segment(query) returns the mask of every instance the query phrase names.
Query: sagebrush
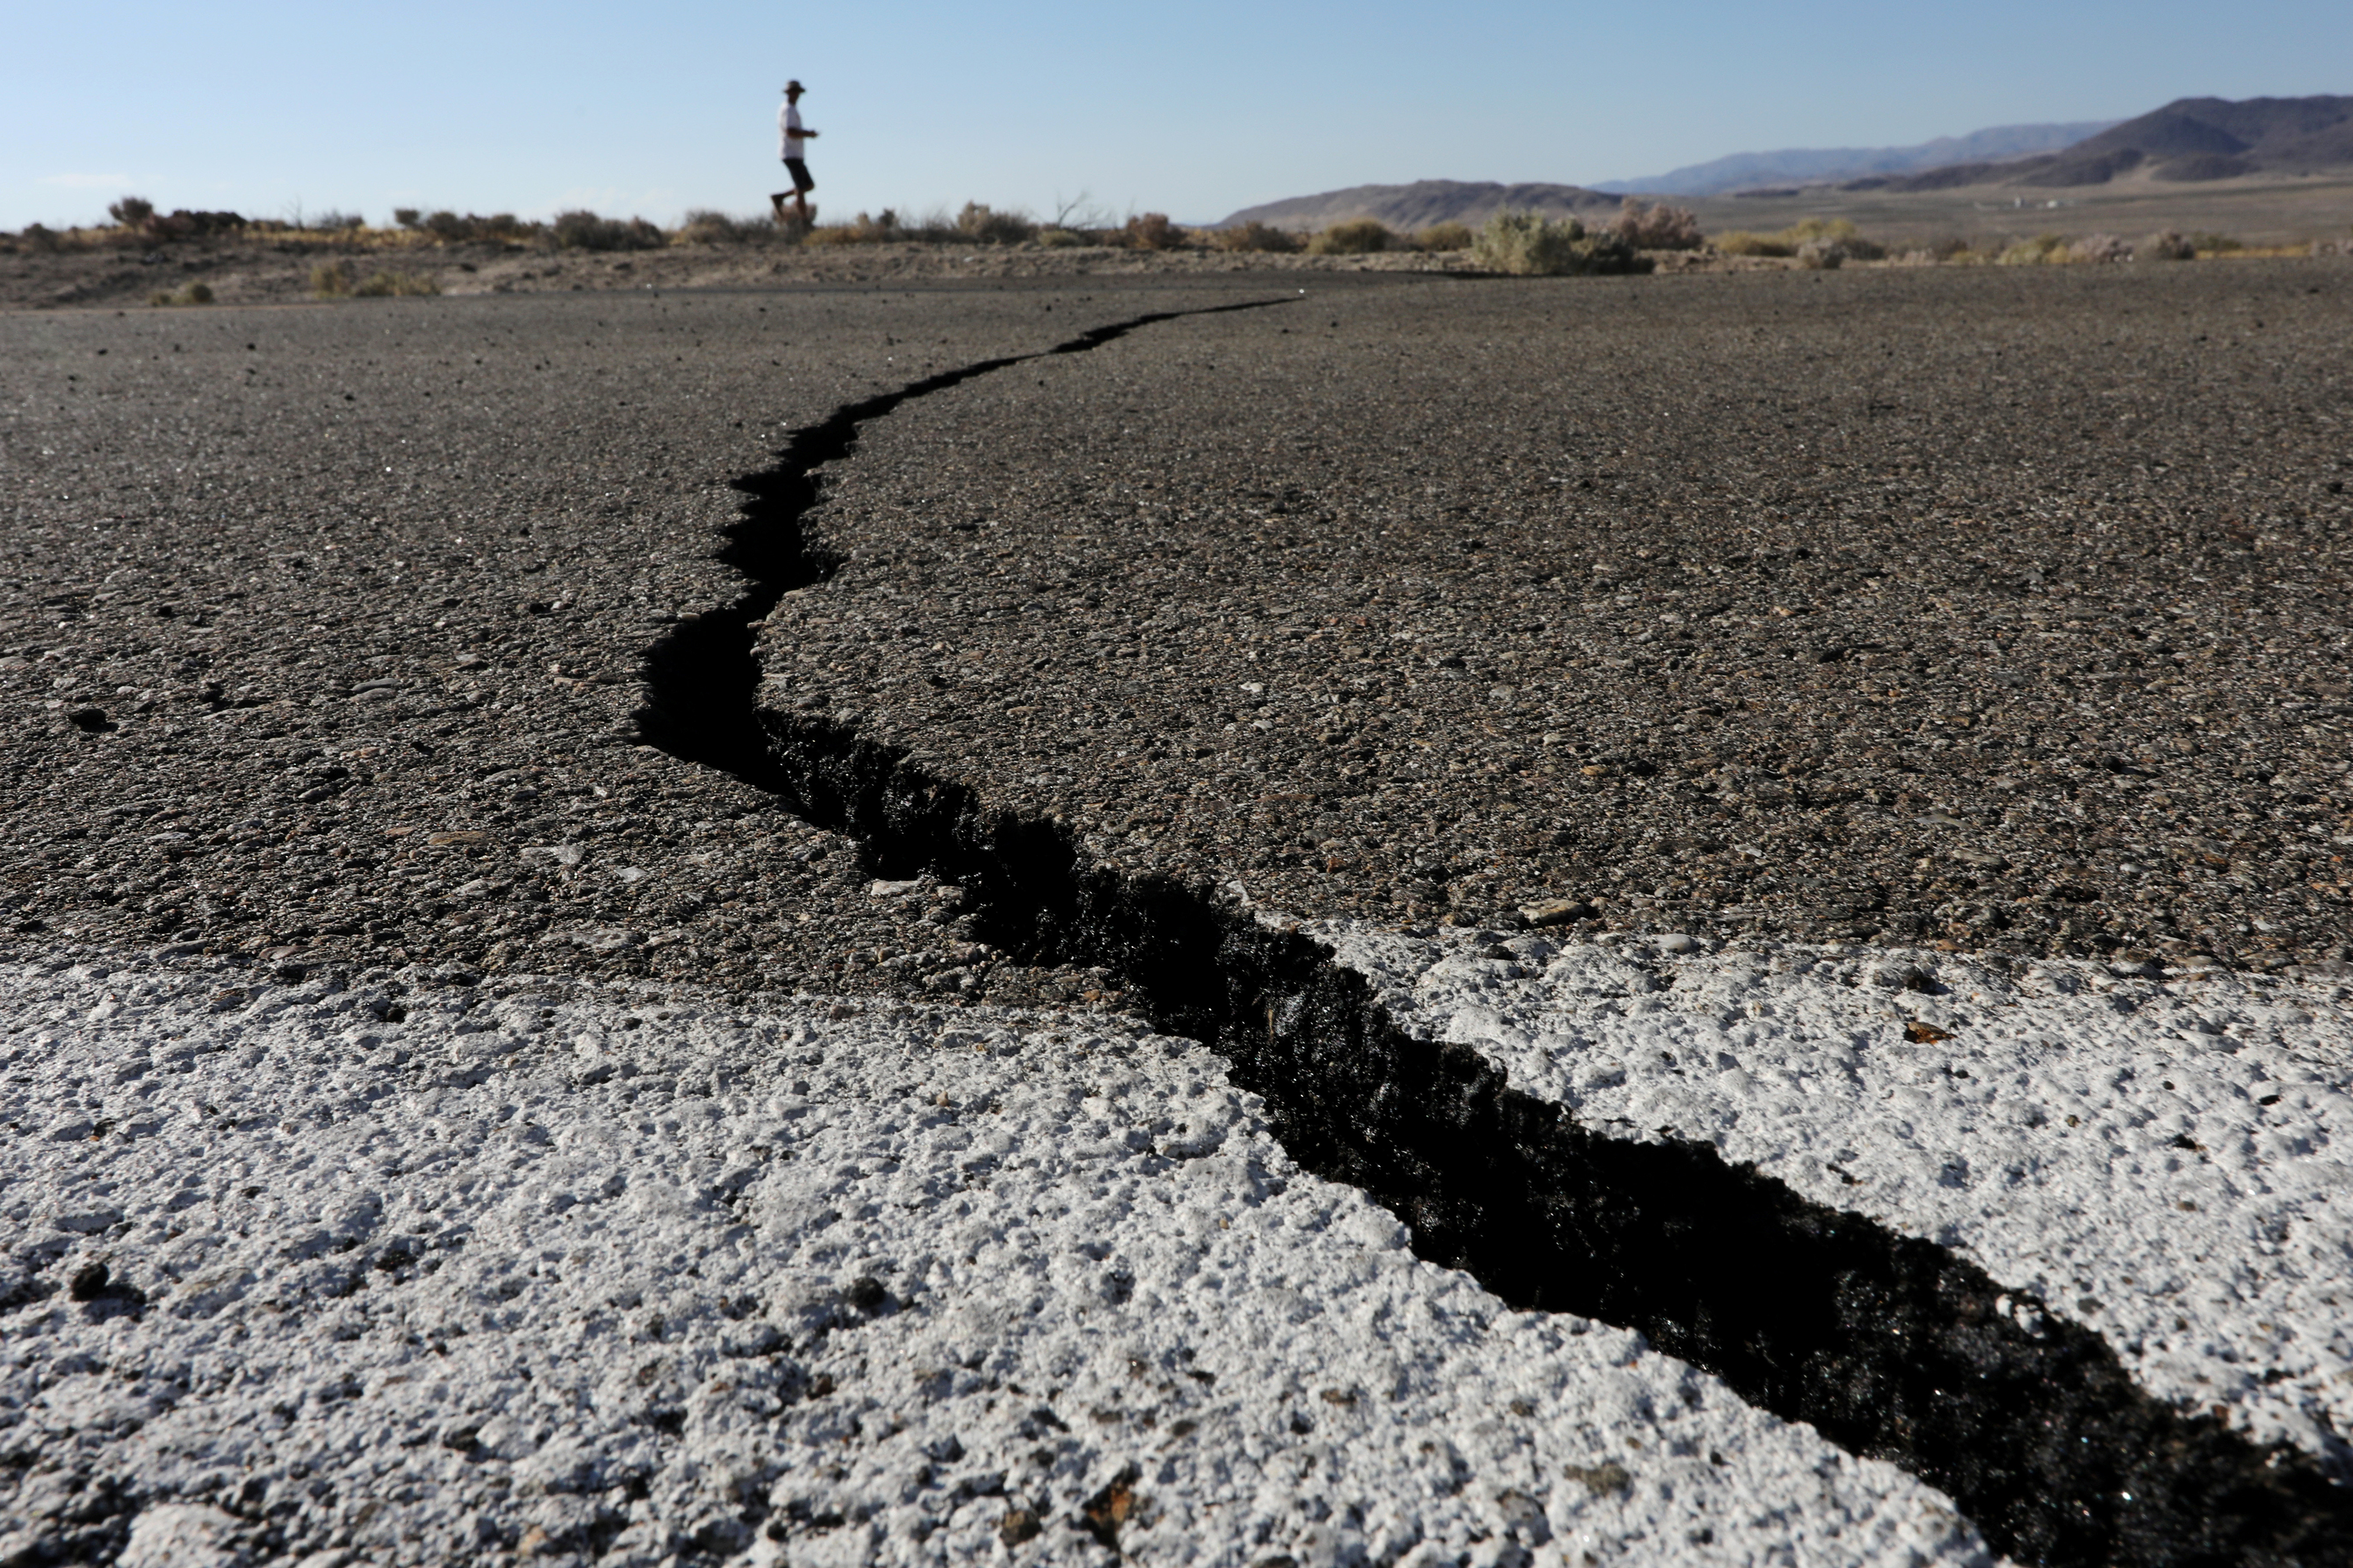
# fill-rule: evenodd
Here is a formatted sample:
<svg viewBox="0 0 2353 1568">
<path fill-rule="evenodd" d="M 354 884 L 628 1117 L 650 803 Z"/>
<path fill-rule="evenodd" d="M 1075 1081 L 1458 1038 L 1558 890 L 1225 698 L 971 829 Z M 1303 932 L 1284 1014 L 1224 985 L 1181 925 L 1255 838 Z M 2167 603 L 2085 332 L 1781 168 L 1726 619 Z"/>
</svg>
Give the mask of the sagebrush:
<svg viewBox="0 0 2353 1568">
<path fill-rule="evenodd" d="M 1688 209 L 1672 207 L 1662 203 L 1646 206 L 1636 197 L 1627 196 L 1609 231 L 1635 249 L 1662 250 L 1694 250 L 1704 246 L 1704 238 L 1695 214 Z"/>
<path fill-rule="evenodd" d="M 1485 270 L 1524 276 L 1555 276 L 1638 273 L 1651 271 L 1654 264 L 1613 233 L 1588 234 L 1575 218 L 1551 219 L 1537 212 L 1503 209 L 1492 216 L 1479 232 L 1472 247 L 1473 261 Z"/>
<path fill-rule="evenodd" d="M 1254 220 L 1248 223 L 1215 230 L 1210 233 L 1210 243 L 1214 248 L 1232 252 L 1288 253 L 1301 249 L 1302 237 Z"/>
<path fill-rule="evenodd" d="M 559 214 L 548 227 L 556 247 L 597 252 L 652 248 L 668 243 L 668 238 L 660 229 L 641 217 L 626 220 L 604 217 L 590 210 L 575 210 Z"/>
<path fill-rule="evenodd" d="M 1385 225 L 1371 217 L 1360 217 L 1332 225 L 1314 236 L 1306 247 L 1312 255 L 1345 255 L 1377 253 L 1390 249 L 1397 243 L 1397 236 Z"/>
</svg>

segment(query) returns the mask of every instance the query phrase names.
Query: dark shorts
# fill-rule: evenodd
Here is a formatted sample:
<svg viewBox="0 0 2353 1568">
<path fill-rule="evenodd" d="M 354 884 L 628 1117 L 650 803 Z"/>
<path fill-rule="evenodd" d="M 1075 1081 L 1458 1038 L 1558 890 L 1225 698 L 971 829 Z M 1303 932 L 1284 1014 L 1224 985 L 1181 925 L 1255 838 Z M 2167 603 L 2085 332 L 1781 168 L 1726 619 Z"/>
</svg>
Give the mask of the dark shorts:
<svg viewBox="0 0 2353 1568">
<path fill-rule="evenodd" d="M 796 190 L 804 193 L 814 190 L 816 183 L 807 169 L 804 158 L 792 157 L 782 160 L 791 177 Z"/>
</svg>

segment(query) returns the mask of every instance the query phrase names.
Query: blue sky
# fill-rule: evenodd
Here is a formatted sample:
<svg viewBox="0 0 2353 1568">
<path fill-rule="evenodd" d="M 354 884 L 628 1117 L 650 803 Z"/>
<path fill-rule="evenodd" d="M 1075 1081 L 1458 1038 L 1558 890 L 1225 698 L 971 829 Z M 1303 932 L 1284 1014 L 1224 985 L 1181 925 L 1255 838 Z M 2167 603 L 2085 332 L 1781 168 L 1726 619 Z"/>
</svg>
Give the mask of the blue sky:
<svg viewBox="0 0 2353 1568">
<path fill-rule="evenodd" d="M 575 205 L 669 221 L 691 206 L 755 212 L 777 181 L 772 119 L 785 77 L 802 77 L 823 215 L 983 202 L 1045 212 L 1084 193 L 1111 216 L 1149 209 L 1203 222 L 1261 201 L 1346 185 L 1430 177 L 1592 182 L 1649 174 L 1735 152 L 1796 146 L 1894 145 L 2010 122 L 2125 118 L 2185 94 L 2240 97 L 2353 91 L 2353 7 L 2341 0 L 2254 0 L 2243 5 L 2001 1 L 1930 7 L 1842 0 L 1620 5 L 1197 1 L 1182 6 L 892 3 L 658 7 L 580 0 L 564 5 L 414 0 L 390 6 L 246 2 L 218 8 L 121 0 L 103 6 L 25 5 L 0 57 L 0 227 L 97 220 L 117 195 L 273 217 L 339 208 L 383 224 L 402 205 L 541 216 Z"/>
</svg>

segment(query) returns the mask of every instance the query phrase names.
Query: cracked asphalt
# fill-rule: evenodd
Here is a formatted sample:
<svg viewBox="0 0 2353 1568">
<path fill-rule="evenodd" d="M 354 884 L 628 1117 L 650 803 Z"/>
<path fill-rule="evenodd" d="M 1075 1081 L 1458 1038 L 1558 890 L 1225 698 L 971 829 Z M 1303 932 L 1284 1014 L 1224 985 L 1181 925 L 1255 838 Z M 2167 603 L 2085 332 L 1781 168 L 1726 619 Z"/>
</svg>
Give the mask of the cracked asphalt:
<svg viewBox="0 0 2353 1568">
<path fill-rule="evenodd" d="M 910 401 L 867 428 L 808 523 L 842 566 L 769 616 L 760 645 L 770 706 L 842 716 L 1020 809 L 1061 816 L 1102 858 L 1211 876 L 1297 915 L 1736 931 L 2333 973 L 2345 957 L 2345 267 L 2325 260 L 2211 267 L 1468 282 L 1437 279 L 1082 280 L 1018 287 L 395 301 L 201 313 L 7 317 L 8 562 L 0 664 L 11 691 L 8 908 L 23 949 L 168 943 L 290 965 L 400 963 L 702 976 L 737 985 L 1084 998 L 1090 976 L 1026 974 L 963 943 L 946 889 L 868 889 L 853 855 L 728 780 L 639 747 L 630 721 L 642 649 L 671 621 L 730 604 L 743 584 L 711 556 L 742 476 L 841 403 L 1148 310 L 1288 297 L 1281 308 L 1172 322 Z"/>
<path fill-rule="evenodd" d="M 2292 1001 L 2348 973 L 2345 605 L 2347 267 L 2319 260 L 2220 266 L 1504 281 L 1374 277 L 1068 279 L 976 287 L 602 294 L 0 317 L 6 564 L 0 589 L 5 957 L 25 993 L 6 1058 L 42 1189 L 18 1184 L 6 1307 L 113 1344 L 150 1300 L 204 1318 L 253 1286 L 259 1311 L 301 1307 L 322 1369 L 376 1312 L 386 1365 L 416 1352 L 401 1306 L 328 1308 L 359 1289 L 339 1264 L 285 1278 L 267 1227 L 242 1279 L 174 1214 L 255 1199 L 221 1162 L 286 1160 L 358 1239 L 420 1171 L 451 1134 L 509 1163 L 559 1142 L 566 1163 L 448 1282 L 417 1284 L 418 1251 L 385 1243 L 378 1286 L 472 1310 L 543 1281 L 629 1310 L 641 1264 L 723 1354 L 740 1314 L 686 1279 L 743 1236 L 717 1214 L 754 1178 L 656 1203 L 683 1114 L 713 1121 L 697 1159 L 776 1152 L 770 1121 L 807 1109 L 749 1096 L 780 1038 L 841 1078 L 821 1095 L 878 1170 L 795 1168 L 780 1237 L 816 1244 L 791 1289 L 863 1302 L 929 1234 L 827 1236 L 828 1179 L 902 1182 L 892 1136 L 1018 1098 L 932 1049 L 1073 1071 L 1066 1101 L 1110 1104 L 1105 1057 L 1183 1051 L 1133 1034 L 1107 971 L 1031 968 L 981 941 L 957 888 L 894 873 L 737 780 L 644 743 L 645 651 L 684 622 L 740 620 L 750 585 L 715 554 L 751 477 L 846 405 L 1146 314 L 1264 301 L 1269 308 L 1166 321 L 911 398 L 864 426 L 801 522 L 828 570 L 750 627 L 765 708 L 901 747 L 996 807 L 1064 823 L 1097 862 L 1216 882 L 1274 910 L 1499 965 L 1609 928 L 1662 955 L 1815 941 L 1902 950 L 1881 987 L 1933 988 L 1914 960 L 2041 984 L 2050 954 L 2141 996 L 2238 967 Z M 417 1463 L 438 1491 L 380 1528 L 644 1562 L 928 1541 L 931 1503 L 863 1511 L 949 1448 L 875 1450 L 839 1499 L 749 1461 L 740 1473 L 662 1444 L 710 1413 L 623 1394 L 611 1452 L 519 1513 L 466 1479 L 480 1458 L 523 1464 L 563 1423 L 453 1428 Z M 272 1546 L 266 1484 L 163 1486 L 128 1447 L 122 1396 L 74 1359 L 19 1373 L 87 1455 L 26 1469 L 43 1520 L 153 1560 L 221 1561 L 368 1525 L 313 1509 Z M 958 1550 L 986 1555 L 1056 1519 L 1064 1554 L 1084 1561 L 1127 1521 L 1134 1474 L 1099 1443 L 1026 1501 L 976 1465 L 955 1489 Z M 1982 1544 L 1942 1503 L 1878 1472 L 1823 1507 L 1975 1561 Z M 617 1195 L 608 1149 L 628 1141 L 650 1241 L 557 1247 L 548 1219 Z M 1550 1542 L 1553 1525 L 1514 1502 L 1504 1517 L 1376 1523 L 1392 1538 Z M 1595 1436 L 1558 1471 L 1574 1512 L 1627 1490 Z M 314 1156 L 305 1138 L 366 1136 L 427 1117 L 378 1169 Z M 1255 1194 L 1239 1177 L 1182 1222 L 1206 1236 Z M 1944 1042 L 1952 1017 L 1888 1014 L 1909 1045 Z M 828 1306 L 793 1333 L 807 1354 L 852 1319 Z M 2338 1079 L 2325 1020 L 2294 1073 Z M 417 1390 L 417 1431 L 439 1432 L 450 1389 Z M 1752 1081 L 1728 1054 L 1710 1091 L 1740 1099 Z M 1072 1318 L 1128 1297 L 1080 1279 Z M 1041 1100 L 1040 1150 L 1078 1125 Z M 716 1034 L 681 1057 L 663 1055 L 706 1012 Z M 521 1408 L 528 1367 L 480 1402 Z M 1500 1014 L 1448 1002 L 1448 1029 Z M 2326 1151 L 2281 1134 L 2267 1161 Z M 2161 1197 L 2132 1167 L 2127 1208 Z M 209 1100 L 163 1091 L 209 1073 Z"/>
<path fill-rule="evenodd" d="M 1284 911 L 1495 925 L 1588 920 L 1620 928 L 1756 933 L 2335 972 L 2346 954 L 2344 677 L 2345 273 L 2341 267 L 2034 278 L 1959 273 L 1419 286 L 1176 324 L 915 401 L 872 426 L 811 521 L 844 568 L 768 617 L 763 650 L 771 707 L 840 713 L 1024 809 L 1070 820 L 1098 857 L 1136 869 L 1208 873 Z"/>
</svg>

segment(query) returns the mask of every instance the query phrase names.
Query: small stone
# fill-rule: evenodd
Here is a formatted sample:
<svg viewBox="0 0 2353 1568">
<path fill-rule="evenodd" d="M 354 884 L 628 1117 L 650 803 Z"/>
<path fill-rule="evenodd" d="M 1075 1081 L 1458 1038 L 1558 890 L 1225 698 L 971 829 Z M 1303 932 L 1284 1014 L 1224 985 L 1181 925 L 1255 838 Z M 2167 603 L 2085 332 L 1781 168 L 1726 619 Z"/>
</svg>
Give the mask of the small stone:
<svg viewBox="0 0 2353 1568">
<path fill-rule="evenodd" d="M 236 1543 L 242 1521 L 221 1510 L 200 1505 L 167 1503 L 148 1507 L 132 1521 L 128 1540 L 115 1562 L 124 1568 L 234 1568 L 251 1560 Z"/>
<path fill-rule="evenodd" d="M 1631 1477 L 1622 1465 L 1615 1461 L 1606 1461 L 1595 1467 L 1565 1466 L 1564 1474 L 1567 1479 L 1581 1482 L 1596 1496 L 1625 1490 L 1630 1487 Z"/>
<path fill-rule="evenodd" d="M 1577 900 L 1553 900 L 1520 906 L 1519 912 L 1531 927 L 1547 927 L 1591 918 L 1593 911 L 1588 905 Z"/>
</svg>

